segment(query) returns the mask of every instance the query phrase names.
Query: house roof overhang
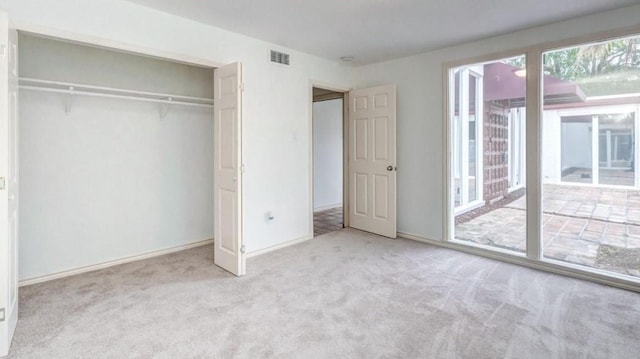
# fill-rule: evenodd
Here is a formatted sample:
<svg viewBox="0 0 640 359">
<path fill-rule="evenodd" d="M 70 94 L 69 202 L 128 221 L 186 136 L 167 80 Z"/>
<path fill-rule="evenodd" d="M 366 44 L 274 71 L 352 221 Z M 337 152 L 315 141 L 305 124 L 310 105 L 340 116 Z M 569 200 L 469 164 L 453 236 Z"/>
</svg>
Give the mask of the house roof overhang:
<svg viewBox="0 0 640 359">
<path fill-rule="evenodd" d="M 483 87 L 484 85 L 484 101 L 509 101 L 509 107 L 521 107 L 525 105 L 526 83 L 526 78 L 522 76 L 518 76 L 517 73 L 521 69 L 515 66 L 499 62 L 494 62 L 484 66 Z M 586 101 L 586 97 L 584 93 L 577 84 L 572 83 L 568 81 L 558 79 L 548 75 L 544 75 L 544 101 L 545 105 L 557 105 L 573 103 L 582 103 Z"/>
</svg>

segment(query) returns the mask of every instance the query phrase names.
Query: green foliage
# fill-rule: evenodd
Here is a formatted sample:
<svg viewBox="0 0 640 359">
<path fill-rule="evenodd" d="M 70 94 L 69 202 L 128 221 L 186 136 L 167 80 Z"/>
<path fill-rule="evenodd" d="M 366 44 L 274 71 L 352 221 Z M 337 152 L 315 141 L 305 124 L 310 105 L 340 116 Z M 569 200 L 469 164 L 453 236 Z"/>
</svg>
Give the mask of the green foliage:
<svg viewBox="0 0 640 359">
<path fill-rule="evenodd" d="M 545 74 L 563 80 L 574 81 L 604 74 L 640 70 L 640 37 L 634 37 L 590 45 L 548 52 L 544 54 L 544 68 Z M 525 68 L 525 57 L 516 57 L 504 61 L 507 63 L 520 68 Z"/>
<path fill-rule="evenodd" d="M 609 95 L 627 93 L 640 93 L 640 37 L 633 37 L 589 45 L 548 52 L 544 54 L 543 65 L 545 75 L 578 84 L 587 96 Z M 524 56 L 507 60 L 505 62 L 517 67 L 524 68 L 525 64 Z"/>
<path fill-rule="evenodd" d="M 572 49 L 557 51 L 544 54 L 544 70 L 545 74 L 555 77 L 555 78 L 572 81 L 576 80 L 581 72 L 576 65 L 580 62 L 578 60 L 580 51 L 577 47 Z"/>
<path fill-rule="evenodd" d="M 572 81 L 583 79 L 597 77 L 606 74 L 625 72 L 640 70 L 640 37 L 635 37 L 564 50 L 555 51 L 545 54 L 544 59 L 544 68 L 550 75 L 561 79 Z"/>
</svg>

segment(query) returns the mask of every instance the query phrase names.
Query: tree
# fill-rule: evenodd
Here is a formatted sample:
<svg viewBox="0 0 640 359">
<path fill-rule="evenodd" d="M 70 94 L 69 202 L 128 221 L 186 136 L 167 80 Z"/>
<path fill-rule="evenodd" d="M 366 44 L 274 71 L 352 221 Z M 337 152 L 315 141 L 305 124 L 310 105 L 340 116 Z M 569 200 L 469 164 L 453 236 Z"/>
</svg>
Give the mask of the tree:
<svg viewBox="0 0 640 359">
<path fill-rule="evenodd" d="M 603 75 L 621 73 L 640 73 L 640 37 L 623 39 L 554 51 L 544 53 L 544 74 L 563 80 L 581 82 L 586 79 L 595 78 Z M 525 64 L 525 57 L 517 57 L 505 61 L 514 66 L 524 68 Z"/>
<path fill-rule="evenodd" d="M 550 74 L 557 76 L 562 79 L 573 80 L 581 78 L 597 76 L 603 74 L 640 69 L 640 37 L 636 37 L 595 44 L 564 50 L 559 50 L 545 54 L 545 70 L 550 70 Z M 573 68 L 569 78 L 565 77 L 567 74 L 556 67 L 546 68 L 555 62 L 565 68 Z"/>
</svg>

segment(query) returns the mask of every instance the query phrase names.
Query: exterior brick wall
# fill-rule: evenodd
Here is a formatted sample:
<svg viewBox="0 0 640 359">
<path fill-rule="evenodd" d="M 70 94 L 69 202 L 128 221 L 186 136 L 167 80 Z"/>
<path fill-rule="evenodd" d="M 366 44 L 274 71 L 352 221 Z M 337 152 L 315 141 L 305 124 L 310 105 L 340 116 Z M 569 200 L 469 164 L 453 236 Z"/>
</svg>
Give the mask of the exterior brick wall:
<svg viewBox="0 0 640 359">
<path fill-rule="evenodd" d="M 484 175 L 483 192 L 484 200 L 488 202 L 497 200 L 505 196 L 508 190 L 508 114 L 509 108 L 505 104 L 498 102 L 484 102 L 484 112 L 483 139 Z"/>
</svg>

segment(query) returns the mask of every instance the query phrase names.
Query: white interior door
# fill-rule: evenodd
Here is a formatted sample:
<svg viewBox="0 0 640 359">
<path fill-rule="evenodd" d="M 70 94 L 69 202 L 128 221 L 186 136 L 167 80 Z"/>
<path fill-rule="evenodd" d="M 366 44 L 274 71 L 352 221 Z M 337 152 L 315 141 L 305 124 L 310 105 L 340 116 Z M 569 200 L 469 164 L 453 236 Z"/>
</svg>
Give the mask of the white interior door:
<svg viewBox="0 0 640 359">
<path fill-rule="evenodd" d="M 349 225 L 355 228 L 393 238 L 397 237 L 396 202 L 396 92 L 395 84 L 355 90 L 349 93 L 349 114 L 348 118 L 349 128 L 349 165 Z"/>
<path fill-rule="evenodd" d="M 241 91 L 242 84 L 240 63 L 235 63 L 218 68 L 214 72 L 214 143 L 215 157 L 214 190 L 214 222 L 215 264 L 238 276 L 245 274 L 245 264 L 242 225 L 242 202 L 241 119 Z"/>
<path fill-rule="evenodd" d="M 7 13 L 0 12 L 0 356 L 7 355 L 17 322 L 18 312 L 18 116 L 17 112 L 18 98 L 18 73 L 17 34 L 15 30 L 9 30 Z"/>
</svg>

